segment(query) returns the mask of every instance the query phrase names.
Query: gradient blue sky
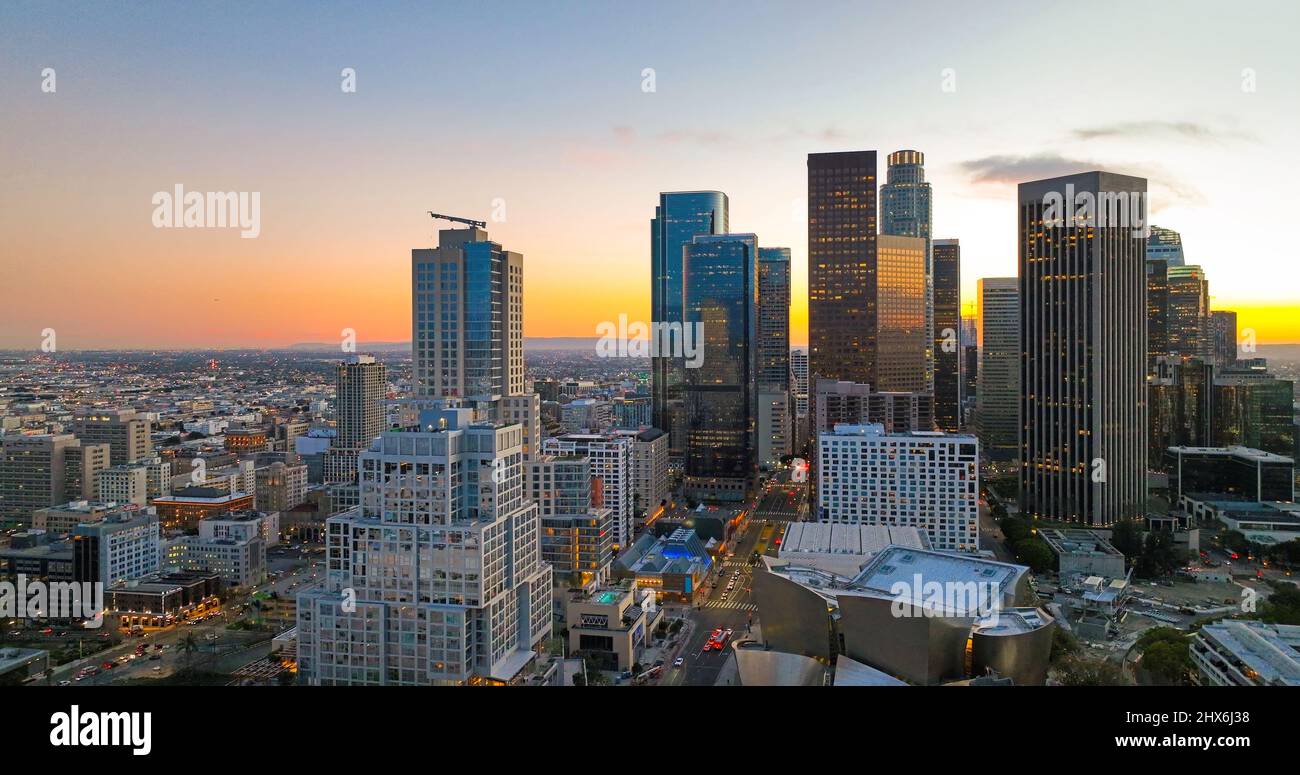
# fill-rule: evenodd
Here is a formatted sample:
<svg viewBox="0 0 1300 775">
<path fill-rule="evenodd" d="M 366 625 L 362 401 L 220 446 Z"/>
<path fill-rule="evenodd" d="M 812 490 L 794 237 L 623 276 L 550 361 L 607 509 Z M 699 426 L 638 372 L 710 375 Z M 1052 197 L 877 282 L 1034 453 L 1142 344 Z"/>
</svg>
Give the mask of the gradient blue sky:
<svg viewBox="0 0 1300 775">
<path fill-rule="evenodd" d="M 0 347 L 36 348 L 41 328 L 55 327 L 63 348 L 272 345 L 333 339 L 348 326 L 365 342 L 409 336 L 409 250 L 432 241 L 428 209 L 488 219 L 493 198 L 505 199 L 507 220 L 489 225 L 493 238 L 526 256 L 525 332 L 532 336 L 591 336 L 600 320 L 649 316 L 649 223 L 658 191 L 709 188 L 730 194 L 732 230 L 758 233 L 760 244 L 791 246 L 795 268 L 794 341 L 806 341 L 805 156 L 812 151 L 876 149 L 883 155 L 903 147 L 922 150 L 935 191 L 935 236 L 961 239 L 967 302 L 978 276 L 1014 275 L 1014 182 L 1097 167 L 1150 178 L 1155 223 L 1182 231 L 1189 260 L 1206 267 L 1216 308 L 1237 308 L 1262 341 L 1300 341 L 1300 272 L 1294 240 L 1278 239 L 1293 218 L 1300 96 L 1297 3 L 1148 3 L 769 3 L 221 4 L 6 4 L 0 16 Z M 261 191 L 262 237 L 242 241 L 233 231 L 153 229 L 151 195 L 178 183 L 191 190 Z M 357 69 L 357 94 L 341 93 L 339 71 Z M 39 91 L 44 67 L 57 70 L 57 93 Z M 656 93 L 640 90 L 644 67 L 656 69 Z M 940 90 L 943 69 L 956 69 L 957 92 Z M 1242 91 L 1242 69 L 1255 70 L 1258 90 Z"/>
</svg>

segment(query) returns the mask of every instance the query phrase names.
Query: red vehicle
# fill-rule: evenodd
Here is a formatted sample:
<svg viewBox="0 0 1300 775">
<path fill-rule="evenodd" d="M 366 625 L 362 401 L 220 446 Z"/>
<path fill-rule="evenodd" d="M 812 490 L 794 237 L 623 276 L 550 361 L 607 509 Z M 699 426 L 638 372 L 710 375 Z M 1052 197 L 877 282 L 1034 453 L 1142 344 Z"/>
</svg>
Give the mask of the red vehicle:
<svg viewBox="0 0 1300 775">
<path fill-rule="evenodd" d="M 101 668 L 105 670 L 112 669 L 116 667 L 116 663 L 110 661 L 106 661 L 101 664 Z"/>
<path fill-rule="evenodd" d="M 703 651 L 708 651 L 717 649 L 720 650 L 725 640 L 724 632 L 722 628 L 717 628 L 711 633 L 710 637 L 703 646 Z"/>
</svg>

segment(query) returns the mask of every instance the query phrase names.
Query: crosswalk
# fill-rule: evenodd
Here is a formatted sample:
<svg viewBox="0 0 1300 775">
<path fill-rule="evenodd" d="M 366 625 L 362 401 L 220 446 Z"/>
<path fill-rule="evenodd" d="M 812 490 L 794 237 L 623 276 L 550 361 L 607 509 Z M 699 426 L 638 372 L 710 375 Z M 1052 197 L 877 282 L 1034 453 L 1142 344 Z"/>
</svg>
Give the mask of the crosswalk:
<svg viewBox="0 0 1300 775">
<path fill-rule="evenodd" d="M 713 608 L 746 611 L 757 611 L 757 605 L 750 603 L 742 603 L 730 601 L 710 600 L 704 604 L 704 608 Z"/>
</svg>

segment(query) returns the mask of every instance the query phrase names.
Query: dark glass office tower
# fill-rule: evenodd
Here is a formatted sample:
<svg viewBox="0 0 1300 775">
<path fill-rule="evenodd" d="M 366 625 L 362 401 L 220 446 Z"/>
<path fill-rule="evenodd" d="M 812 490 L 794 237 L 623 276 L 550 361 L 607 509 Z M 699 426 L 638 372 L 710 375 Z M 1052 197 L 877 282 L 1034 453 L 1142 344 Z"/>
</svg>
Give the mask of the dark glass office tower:
<svg viewBox="0 0 1300 775">
<path fill-rule="evenodd" d="M 771 469 L 792 451 L 794 410 L 790 386 L 790 357 L 789 314 L 791 283 L 790 249 L 784 247 L 758 248 L 758 327 L 755 347 L 757 355 L 757 391 L 756 444 L 758 466 Z"/>
<path fill-rule="evenodd" d="M 788 391 L 790 378 L 789 312 L 791 291 L 791 257 L 789 247 L 758 248 L 759 276 L 759 307 L 757 351 L 758 363 L 757 376 L 760 391 Z"/>
<path fill-rule="evenodd" d="M 1171 446 L 1204 447 L 1213 446 L 1212 432 L 1214 367 L 1199 359 L 1184 361 L 1167 358 L 1165 363 L 1149 385 L 1149 441 L 1148 464 L 1154 466 L 1163 465 L 1166 451 Z"/>
<path fill-rule="evenodd" d="M 875 384 L 877 311 L 876 306 L 876 151 L 809 154 L 807 162 L 808 180 L 809 381 L 813 385 L 818 377 Z"/>
<path fill-rule="evenodd" d="M 1210 331 L 1213 363 L 1218 367 L 1231 366 L 1237 360 L 1237 315 L 1236 311 L 1217 310 L 1210 312 Z"/>
<path fill-rule="evenodd" d="M 1145 223 L 1146 180 L 1139 178 L 1097 171 L 1019 184 L 1018 256 L 1021 317 L 1020 466 L 1022 511 L 1034 517 L 1101 526 L 1143 515 L 1146 497 L 1147 443 L 1146 238 L 1140 224 Z M 1121 210 L 1121 201 L 1127 208 L 1127 218 L 1101 215 Z M 1091 219 L 1085 206 L 1089 198 L 1095 205 Z"/>
<path fill-rule="evenodd" d="M 933 273 L 933 304 L 934 400 L 936 424 L 940 430 L 955 432 L 961 427 L 962 415 L 961 299 L 960 246 L 957 239 L 933 240 L 932 247 Z"/>
<path fill-rule="evenodd" d="M 724 193 L 714 191 L 662 192 L 652 224 L 652 318 L 655 323 L 680 324 L 683 319 L 683 249 L 697 235 L 724 234 L 728 229 L 728 198 Z M 681 456 L 684 445 L 684 418 L 681 411 L 684 375 L 681 360 L 672 358 L 669 352 L 652 360 L 652 420 L 655 426 L 669 433 L 670 455 Z"/>
<path fill-rule="evenodd" d="M 1294 381 L 1272 378 L 1225 376 L 1215 380 L 1213 391 L 1213 422 L 1215 446 L 1243 446 L 1279 455 L 1290 455 L 1294 448 L 1296 427 L 1293 413 Z"/>
<path fill-rule="evenodd" d="M 1147 258 L 1145 262 L 1147 297 L 1148 374 L 1155 374 L 1157 360 L 1169 354 L 1168 325 L 1168 263 L 1165 258 Z"/>
<path fill-rule="evenodd" d="M 924 154 L 915 150 L 901 150 L 887 155 L 887 182 L 880 187 L 879 198 L 880 235 L 915 237 L 925 240 L 925 327 L 927 332 L 925 340 L 925 382 L 927 391 L 934 388 L 934 311 L 933 288 L 935 271 L 932 250 L 932 192 L 930 184 L 925 180 Z"/>
<path fill-rule="evenodd" d="M 703 358 L 699 368 L 684 368 L 686 417 L 685 486 L 687 496 L 696 500 L 727 501 L 744 500 L 748 481 L 756 471 L 755 423 L 758 309 L 758 270 L 756 237 L 751 234 L 696 236 L 684 251 L 682 288 L 686 323 L 703 323 Z"/>
</svg>

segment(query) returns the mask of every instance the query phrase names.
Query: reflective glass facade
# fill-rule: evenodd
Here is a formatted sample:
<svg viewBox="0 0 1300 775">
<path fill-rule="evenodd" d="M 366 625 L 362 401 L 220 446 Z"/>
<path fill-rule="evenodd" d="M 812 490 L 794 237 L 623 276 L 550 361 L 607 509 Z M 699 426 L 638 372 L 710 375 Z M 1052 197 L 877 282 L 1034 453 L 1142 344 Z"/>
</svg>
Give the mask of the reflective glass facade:
<svg viewBox="0 0 1300 775">
<path fill-rule="evenodd" d="M 685 323 L 702 323 L 704 343 L 703 360 L 699 368 L 686 369 L 685 405 L 687 421 L 685 468 L 688 494 L 699 499 L 743 499 L 746 481 L 755 471 L 756 342 L 758 299 L 757 243 L 754 235 L 697 236 L 685 250 L 683 291 L 685 302 Z"/>
<path fill-rule="evenodd" d="M 724 193 L 713 191 L 662 193 L 651 224 L 652 270 L 651 314 L 653 322 L 680 323 L 683 319 L 683 249 L 697 235 L 725 234 L 728 229 L 728 198 Z M 684 378 L 683 369 L 679 359 L 659 356 L 652 361 L 653 425 L 670 434 L 670 454 L 680 455 L 684 444 L 681 411 L 681 388 Z"/>
</svg>

